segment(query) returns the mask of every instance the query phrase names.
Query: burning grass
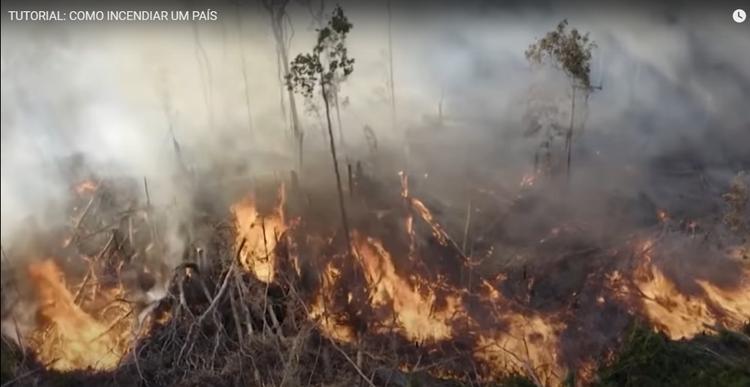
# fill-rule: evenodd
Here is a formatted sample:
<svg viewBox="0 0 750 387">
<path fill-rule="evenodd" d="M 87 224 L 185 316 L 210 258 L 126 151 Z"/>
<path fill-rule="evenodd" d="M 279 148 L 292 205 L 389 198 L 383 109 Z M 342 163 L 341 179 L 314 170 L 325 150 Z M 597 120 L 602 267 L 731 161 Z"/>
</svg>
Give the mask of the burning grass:
<svg viewBox="0 0 750 387">
<path fill-rule="evenodd" d="M 419 189 L 410 189 L 406 175 L 379 182 L 359 171 L 348 185 L 352 233 L 351 250 L 327 207 L 326 194 L 294 181 L 263 183 L 205 211 L 198 203 L 186 226 L 184 251 L 174 268 L 161 264 L 170 253 L 168 212 L 152 206 L 146 189 L 146 206 L 134 198 L 117 198 L 131 192 L 106 181 L 75 191 L 80 198 L 72 226 L 43 252 L 22 249 L 9 252 L 52 259 L 25 261 L 22 271 L 32 290 L 8 309 L 11 317 L 21 316 L 19 306 L 36 309 L 25 329 L 4 330 L 4 351 L 23 348 L 18 362 L 3 363 L 3 383 L 49 385 L 62 378 L 72 383 L 130 385 L 417 385 L 558 385 L 577 380 L 590 384 L 617 385 L 680 380 L 743 382 L 747 335 L 737 330 L 750 319 L 750 272 L 746 261 L 714 248 L 709 231 L 697 238 L 695 228 L 686 230 L 671 216 L 660 216 L 652 227 L 618 238 L 592 239 L 594 232 L 578 221 L 533 226 L 542 232 L 514 235 L 508 230 L 540 200 L 532 196 L 543 183 L 525 184 L 501 212 L 486 208 L 471 220 L 476 234 L 465 232 L 460 244 L 452 227 L 441 222 L 434 203 L 418 198 Z M 675 266 L 702 252 L 723 264 L 709 263 L 724 275 L 688 270 L 686 279 L 675 275 Z M 669 341 L 667 337 L 707 346 L 698 357 L 685 353 L 685 365 L 707 364 L 704 373 L 694 377 L 670 359 L 690 345 Z M 635 320 L 642 320 L 668 335 L 656 334 L 649 328 L 632 329 L 623 345 L 619 340 Z M 701 334 L 709 328 L 734 339 L 717 346 Z M 653 376 L 658 368 L 678 376 Z M 632 367 L 640 363 L 657 364 L 662 368 Z M 725 247 L 735 239 L 721 239 Z"/>
<path fill-rule="evenodd" d="M 104 290 L 105 294 L 97 297 L 112 302 L 97 309 L 98 318 L 84 311 L 78 304 L 79 297 L 74 296 L 65 285 L 64 275 L 53 261 L 47 260 L 39 263 L 33 263 L 28 266 L 29 277 L 40 303 L 38 312 L 42 325 L 29 339 L 31 345 L 40 361 L 53 369 L 64 371 L 79 369 L 111 370 L 117 367 L 122 357 L 126 354 L 132 339 L 130 330 L 132 311 L 129 307 L 116 308 L 116 295 L 119 289 Z"/>
</svg>

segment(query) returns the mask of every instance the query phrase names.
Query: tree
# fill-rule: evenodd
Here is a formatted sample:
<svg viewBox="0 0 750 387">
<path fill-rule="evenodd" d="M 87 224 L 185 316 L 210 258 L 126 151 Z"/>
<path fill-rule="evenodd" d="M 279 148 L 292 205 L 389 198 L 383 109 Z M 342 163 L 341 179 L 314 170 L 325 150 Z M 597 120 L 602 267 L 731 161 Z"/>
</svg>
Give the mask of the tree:
<svg viewBox="0 0 750 387">
<path fill-rule="evenodd" d="M 330 89 L 331 96 L 331 100 L 335 109 L 337 125 L 339 137 L 339 142 L 340 150 L 346 155 L 346 148 L 343 131 L 343 128 L 340 111 L 339 94 L 339 80 L 335 78 L 335 81 Z M 301 3 L 306 5 L 311 16 L 313 25 L 319 29 L 325 27 L 324 12 L 325 4 L 325 0 L 320 0 L 319 4 L 317 8 L 313 8 L 313 0 L 301 0 Z"/>
<path fill-rule="evenodd" d="M 352 27 L 340 6 L 336 6 L 326 26 L 318 30 L 317 42 L 310 53 L 298 54 L 291 63 L 290 71 L 286 78 L 288 89 L 302 95 L 308 99 L 313 99 L 318 91 L 324 105 L 330 148 L 336 180 L 340 210 L 347 248 L 351 250 L 348 221 L 345 205 L 331 120 L 331 108 L 332 98 L 338 83 L 344 81 L 353 71 L 354 58 L 349 58 L 346 43 L 346 37 Z"/>
<path fill-rule="evenodd" d="M 243 77 L 244 87 L 244 92 L 248 125 L 248 132 L 253 142 L 255 140 L 253 126 L 253 120 L 251 107 L 250 90 L 247 71 L 247 66 L 243 40 L 244 34 L 242 28 L 242 12 L 238 2 L 237 5 L 237 19 L 236 17 L 238 36 L 239 34 L 238 44 L 239 48 L 241 72 Z"/>
<path fill-rule="evenodd" d="M 533 64 L 540 65 L 550 60 L 552 65 L 564 72 L 570 82 L 571 90 L 571 104 L 570 123 L 565 136 L 566 164 L 566 175 L 570 177 L 572 143 L 575 114 L 576 90 L 583 91 L 586 99 L 595 88 L 590 83 L 590 65 L 592 54 L 592 49 L 596 46 L 594 42 L 590 41 L 588 33 L 582 34 L 575 28 L 567 30 L 568 24 L 567 20 L 562 20 L 554 31 L 548 32 L 545 36 L 529 46 L 525 53 L 527 59 Z"/>
<path fill-rule="evenodd" d="M 386 5 L 387 5 L 388 23 L 388 59 L 389 63 L 388 72 L 389 79 L 388 86 L 390 94 L 392 130 L 395 132 L 396 128 L 396 109 L 395 86 L 394 80 L 393 57 L 392 30 L 392 19 L 391 0 L 387 0 Z"/>
<path fill-rule="evenodd" d="M 292 26 L 285 9 L 290 0 L 262 0 L 261 2 L 268 12 L 271 20 L 271 25 L 276 44 L 278 70 L 280 77 L 282 92 L 284 87 L 282 79 L 287 79 L 290 73 L 288 57 L 288 49 L 291 38 L 287 32 L 286 23 Z M 297 150 L 297 166 L 301 170 L 303 159 L 303 146 L 304 134 L 299 121 L 295 99 L 292 90 L 288 88 L 288 97 L 290 106 L 291 114 L 292 133 L 296 142 Z M 286 121 L 286 118 L 283 91 L 280 96 L 281 109 Z"/>
</svg>

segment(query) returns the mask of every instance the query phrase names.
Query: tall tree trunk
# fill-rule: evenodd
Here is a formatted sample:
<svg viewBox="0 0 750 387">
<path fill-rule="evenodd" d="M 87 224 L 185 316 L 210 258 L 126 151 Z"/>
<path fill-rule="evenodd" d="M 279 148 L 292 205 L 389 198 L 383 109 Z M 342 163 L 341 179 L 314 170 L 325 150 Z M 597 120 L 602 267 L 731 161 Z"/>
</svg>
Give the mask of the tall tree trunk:
<svg viewBox="0 0 750 387">
<path fill-rule="evenodd" d="M 572 87 L 571 111 L 571 115 L 569 128 L 566 135 L 566 139 L 565 146 L 567 155 L 566 164 L 566 173 L 568 181 L 570 180 L 571 170 L 571 164 L 572 144 L 574 124 L 575 115 L 576 87 L 574 84 Z"/>
<path fill-rule="evenodd" d="M 303 143 L 304 135 L 301 128 L 297 111 L 295 95 L 293 91 L 287 88 L 287 94 L 288 94 L 292 126 L 292 131 L 296 141 L 297 149 L 297 160 L 299 172 L 301 172 L 303 161 Z M 282 39 L 281 55 L 283 63 L 284 74 L 285 78 L 289 73 L 289 63 L 286 45 Z"/>
<path fill-rule="evenodd" d="M 388 45 L 389 67 L 389 84 L 390 94 L 391 110 L 392 128 L 395 133 L 396 127 L 396 106 L 395 91 L 393 61 L 392 34 L 392 23 L 391 0 L 387 0 L 388 26 Z"/>
<path fill-rule="evenodd" d="M 325 85 L 321 82 L 321 91 L 324 103 L 329 137 L 329 141 L 335 175 L 336 179 L 339 203 L 342 220 L 342 224 L 348 251 L 352 253 L 352 247 L 350 239 L 348 220 L 344 201 L 344 197 L 338 163 L 330 113 L 329 101 Z"/>
<path fill-rule="evenodd" d="M 283 96 L 283 89 L 287 89 L 287 97 L 289 101 L 289 105 L 291 118 L 292 133 L 296 143 L 297 163 L 297 168 L 301 172 L 303 160 L 303 140 L 304 136 L 301 127 L 298 116 L 295 97 L 293 91 L 286 87 L 285 81 L 286 77 L 289 73 L 289 67 L 288 50 L 284 27 L 284 18 L 286 15 L 285 7 L 289 0 L 276 4 L 265 0 L 261 2 L 270 14 L 272 29 L 276 44 L 278 61 L 281 63 L 279 70 L 283 70 L 283 76 L 279 77 Z M 281 99 L 282 109 L 286 121 L 286 115 L 282 95 Z"/>
<path fill-rule="evenodd" d="M 208 126 L 209 130 L 213 130 L 214 122 L 213 99 L 213 91 L 212 72 L 208 55 L 200 40 L 198 25 L 195 21 L 192 26 L 194 39 L 196 60 L 198 64 L 205 106 L 206 106 L 208 119 Z"/>
<path fill-rule="evenodd" d="M 277 42 L 276 50 L 277 64 L 277 73 L 279 85 L 279 97 L 280 109 L 282 116 L 285 127 L 288 123 L 288 118 L 285 99 L 285 91 L 286 87 L 284 77 L 281 55 L 281 48 L 279 47 Z"/>
<path fill-rule="evenodd" d="M 334 90 L 333 95 L 334 99 L 338 130 L 339 134 L 339 143 L 343 154 L 346 156 L 346 146 L 344 137 L 343 133 L 343 129 L 340 112 L 339 95 L 338 90 Z"/>
<path fill-rule="evenodd" d="M 248 132 L 252 141 L 254 138 L 254 134 L 252 117 L 250 93 L 245 54 L 243 43 L 243 36 L 241 16 L 243 12 L 240 12 L 239 5 L 237 5 L 237 24 L 239 39 L 238 43 L 240 52 L 241 63 L 241 67 L 244 85 L 244 91 L 248 124 Z"/>
</svg>

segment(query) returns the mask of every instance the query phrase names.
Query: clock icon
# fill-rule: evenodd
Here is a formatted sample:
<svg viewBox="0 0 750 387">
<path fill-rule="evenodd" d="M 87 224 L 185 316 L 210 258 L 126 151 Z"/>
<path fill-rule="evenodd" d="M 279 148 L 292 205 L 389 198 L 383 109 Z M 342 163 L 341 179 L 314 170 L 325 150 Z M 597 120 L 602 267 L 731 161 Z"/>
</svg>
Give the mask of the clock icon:
<svg viewBox="0 0 750 387">
<path fill-rule="evenodd" d="M 743 23 L 746 19 L 746 12 L 742 9 L 737 9 L 735 10 L 734 10 L 732 15 L 733 19 L 736 23 Z"/>
</svg>

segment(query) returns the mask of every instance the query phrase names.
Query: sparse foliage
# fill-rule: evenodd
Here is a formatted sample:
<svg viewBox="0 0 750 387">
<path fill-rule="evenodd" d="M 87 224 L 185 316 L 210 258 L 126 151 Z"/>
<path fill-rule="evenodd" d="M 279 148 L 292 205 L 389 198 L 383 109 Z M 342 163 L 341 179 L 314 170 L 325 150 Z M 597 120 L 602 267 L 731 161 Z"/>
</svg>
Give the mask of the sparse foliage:
<svg viewBox="0 0 750 387">
<path fill-rule="evenodd" d="M 568 24 L 567 20 L 562 20 L 554 31 L 548 32 L 545 36 L 529 46 L 525 53 L 527 59 L 531 62 L 537 64 L 545 63 L 545 59 L 551 59 L 551 64 L 564 71 L 567 76 L 580 87 L 586 89 L 591 89 L 590 74 L 590 65 L 592 54 L 592 49 L 596 46 L 594 42 L 590 41 L 588 33 L 582 34 L 575 28 L 567 30 Z"/>
<path fill-rule="evenodd" d="M 286 77 L 288 89 L 302 95 L 309 100 L 314 98 L 316 92 L 320 92 L 324 105 L 334 171 L 335 173 L 344 233 L 348 248 L 352 248 L 349 238 L 349 230 L 342 186 L 331 120 L 330 104 L 333 99 L 335 103 L 335 93 L 340 82 L 344 81 L 353 71 L 354 58 L 349 57 L 346 45 L 346 38 L 352 27 L 340 6 L 336 6 L 326 26 L 318 30 L 318 35 L 316 43 L 310 53 L 298 54 L 291 63 L 290 73 Z"/>
<path fill-rule="evenodd" d="M 576 90 L 582 90 L 587 101 L 589 95 L 594 88 L 590 80 L 592 49 L 597 46 L 589 38 L 588 33 L 582 34 L 575 28 L 568 30 L 568 21 L 563 19 L 554 30 L 549 32 L 542 38 L 530 45 L 525 53 L 527 59 L 534 65 L 540 65 L 548 63 L 564 72 L 570 81 L 571 87 L 571 102 L 570 123 L 565 135 L 566 169 L 568 177 L 570 176 L 573 132 L 575 123 Z M 551 140 L 550 131 L 546 136 L 537 155 L 535 163 L 538 164 L 539 153 L 543 154 L 550 160 L 549 153 Z"/>
<path fill-rule="evenodd" d="M 353 26 L 345 16 L 341 8 L 337 6 L 334 11 L 331 19 L 325 27 L 318 30 L 317 42 L 311 53 L 299 54 L 291 63 L 290 74 L 287 75 L 287 86 L 291 89 L 307 98 L 313 98 L 316 87 L 320 87 L 325 93 L 337 81 L 342 81 L 352 73 L 353 69 L 354 59 L 349 57 L 345 41 L 347 35 Z"/>
</svg>

